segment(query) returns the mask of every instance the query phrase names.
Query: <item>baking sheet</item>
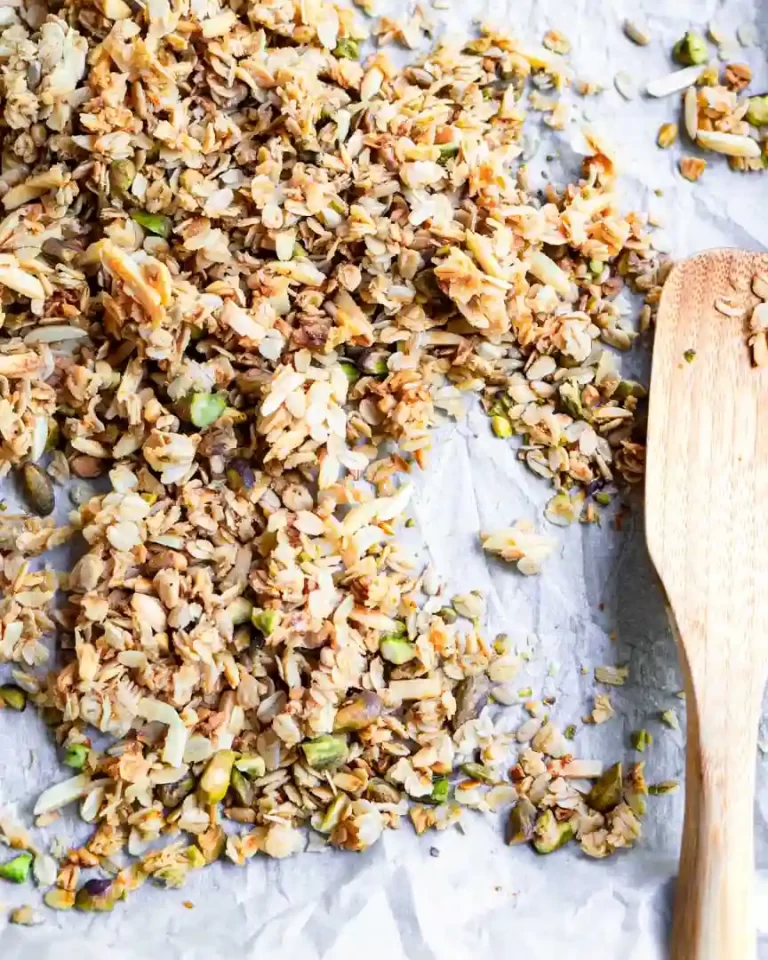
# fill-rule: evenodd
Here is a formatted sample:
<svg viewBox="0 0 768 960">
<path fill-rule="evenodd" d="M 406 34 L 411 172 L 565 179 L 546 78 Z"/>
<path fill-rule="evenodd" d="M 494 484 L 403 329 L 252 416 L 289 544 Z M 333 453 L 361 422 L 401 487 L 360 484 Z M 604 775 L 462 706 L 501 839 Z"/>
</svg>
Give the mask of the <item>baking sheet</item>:
<svg viewBox="0 0 768 960">
<path fill-rule="evenodd" d="M 0 910 L 0 955 L 6 960 L 70 960 L 261 958 L 278 953 L 283 960 L 454 960 L 558 954 L 576 960 L 599 957 L 644 960 L 662 957 L 683 811 L 683 792 L 650 799 L 644 839 L 633 851 L 596 863 L 569 848 L 548 858 L 504 846 L 500 819 L 466 812 L 460 828 L 417 838 L 407 824 L 366 853 L 312 852 L 280 862 L 258 857 L 243 869 L 224 863 L 192 875 L 183 890 L 162 890 L 148 885 L 107 915 L 45 912 L 46 924 L 32 928 L 13 927 Z M 646 753 L 648 782 L 682 777 L 684 734 L 659 724 L 658 712 L 673 707 L 684 723 L 680 676 L 660 594 L 645 553 L 639 500 L 619 533 L 610 525 L 556 529 L 559 547 L 540 578 L 526 578 L 481 553 L 477 533 L 527 517 L 538 521 L 550 491 L 517 461 L 513 447 L 491 437 L 484 415 L 474 408 L 463 423 L 438 430 L 428 470 L 416 479 L 415 528 L 407 532 L 416 552 L 435 566 L 451 593 L 480 588 L 488 597 L 488 632 L 509 632 L 532 657 L 519 682 L 541 695 L 558 695 L 552 715 L 563 727 L 588 713 L 595 664 L 627 663 L 631 678 L 613 696 L 617 717 L 602 726 L 579 730 L 577 755 L 611 761 L 627 755 L 628 732 L 644 725 L 655 735 L 654 746 Z M 763 45 L 740 52 L 758 75 L 752 90 L 762 93 L 768 44 L 768 6 L 757 0 L 624 3 L 619 0 L 488 0 L 451 0 L 453 10 L 431 12 L 439 31 L 465 35 L 477 18 L 506 25 L 538 42 L 547 27 L 559 28 L 572 40 L 575 75 L 603 82 L 604 94 L 574 103 L 618 145 L 627 205 L 661 214 L 668 248 L 678 257 L 718 244 L 760 249 L 768 245 L 764 175 L 733 175 L 724 161 L 713 161 L 698 185 L 685 182 L 676 170 L 677 150 L 659 151 L 654 144 L 656 129 L 675 114 L 675 101 L 623 100 L 611 84 L 617 70 L 625 70 L 641 83 L 669 72 L 668 49 L 686 29 L 714 18 L 730 34 L 745 22 L 757 25 Z M 31 711 L 0 725 L 0 803 L 29 818 L 36 795 L 62 771 L 38 718 Z M 760 754 L 756 808 L 759 876 L 760 958 L 768 958 L 768 761 Z M 533 167 L 555 151 L 554 178 L 577 165 L 578 121 L 552 140 L 542 139 Z M 638 21 L 644 13 L 655 37 L 650 47 L 637 48 L 622 35 L 621 24 L 626 15 Z M 3 885 L 0 897 L 8 907 L 31 901 L 30 890 Z M 79 828 L 74 818 L 47 829 L 45 836 L 74 837 Z M 379 11 L 403 15 L 408 5 L 396 0 L 379 3 Z M 640 347 L 631 362 L 647 369 L 648 357 Z M 506 720 L 512 728 L 519 718 L 511 707 Z M 768 740 L 768 717 L 764 717 L 762 737 Z"/>
</svg>

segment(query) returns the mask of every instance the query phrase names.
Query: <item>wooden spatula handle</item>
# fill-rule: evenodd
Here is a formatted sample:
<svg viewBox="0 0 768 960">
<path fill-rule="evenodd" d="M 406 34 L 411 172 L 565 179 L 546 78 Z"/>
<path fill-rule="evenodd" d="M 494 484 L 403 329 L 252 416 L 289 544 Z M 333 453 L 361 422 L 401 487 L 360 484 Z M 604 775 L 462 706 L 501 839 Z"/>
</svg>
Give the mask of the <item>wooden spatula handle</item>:
<svg viewBox="0 0 768 960">
<path fill-rule="evenodd" d="M 753 896 L 754 878 L 754 854 L 753 823 L 758 711 L 750 701 L 729 702 L 726 679 L 721 678 L 721 684 L 711 684 L 727 695 L 716 701 L 698 702 L 690 686 L 688 693 L 688 732 L 685 823 L 677 888 L 670 960 L 756 960 L 756 940 Z"/>
</svg>

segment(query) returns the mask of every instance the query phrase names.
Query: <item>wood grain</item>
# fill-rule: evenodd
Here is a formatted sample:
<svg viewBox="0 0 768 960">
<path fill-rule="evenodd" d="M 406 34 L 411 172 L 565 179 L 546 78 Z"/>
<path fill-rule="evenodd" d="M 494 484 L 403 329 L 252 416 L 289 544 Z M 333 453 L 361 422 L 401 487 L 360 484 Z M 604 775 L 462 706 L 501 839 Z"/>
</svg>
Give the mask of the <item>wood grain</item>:
<svg viewBox="0 0 768 960">
<path fill-rule="evenodd" d="M 673 616 L 686 679 L 688 726 L 685 823 L 676 896 L 671 953 L 672 960 L 754 960 L 756 953 L 753 894 L 754 870 L 753 812 L 758 720 L 768 666 L 768 599 L 765 595 L 768 560 L 768 370 L 751 367 L 745 319 L 725 317 L 713 307 L 716 298 L 734 295 L 733 283 L 748 287 L 755 272 L 768 272 L 768 255 L 716 249 L 677 265 L 665 286 L 658 317 L 654 349 L 648 436 L 646 523 L 649 550 L 664 585 Z M 688 349 L 696 352 L 692 363 L 684 359 Z"/>
</svg>

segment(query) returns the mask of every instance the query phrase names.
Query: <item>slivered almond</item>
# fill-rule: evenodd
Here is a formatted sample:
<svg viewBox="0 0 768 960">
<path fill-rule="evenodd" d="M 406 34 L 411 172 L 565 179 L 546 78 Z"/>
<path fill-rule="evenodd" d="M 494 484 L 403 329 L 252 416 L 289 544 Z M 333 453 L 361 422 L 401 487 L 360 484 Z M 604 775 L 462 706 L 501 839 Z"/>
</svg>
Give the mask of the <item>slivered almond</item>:
<svg viewBox="0 0 768 960">
<path fill-rule="evenodd" d="M 679 92 L 694 84 L 702 70 L 702 66 L 694 65 L 682 69 L 650 82 L 646 86 L 647 95 L 658 98 L 666 97 Z"/>
<path fill-rule="evenodd" d="M 698 133 L 698 95 L 696 86 L 690 86 L 686 92 L 684 100 L 684 123 L 687 134 L 691 139 L 695 141 Z"/>
<path fill-rule="evenodd" d="M 0 265 L 0 283 L 15 292 L 34 300 L 45 300 L 45 295 L 44 287 L 38 278 L 22 270 L 18 266 Z"/>
<path fill-rule="evenodd" d="M 698 130 L 696 138 L 698 143 L 705 148 L 721 154 L 737 157 L 759 157 L 761 153 L 760 144 L 751 137 L 708 130 Z"/>
</svg>

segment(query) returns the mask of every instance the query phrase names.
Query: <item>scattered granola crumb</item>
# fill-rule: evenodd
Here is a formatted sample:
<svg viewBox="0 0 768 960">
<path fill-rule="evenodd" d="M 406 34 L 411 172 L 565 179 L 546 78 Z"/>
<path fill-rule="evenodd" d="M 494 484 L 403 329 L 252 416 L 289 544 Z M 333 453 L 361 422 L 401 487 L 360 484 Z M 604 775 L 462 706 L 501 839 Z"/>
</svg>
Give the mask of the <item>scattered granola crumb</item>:
<svg viewBox="0 0 768 960">
<path fill-rule="evenodd" d="M 701 158 L 691 157 L 681 157 L 679 164 L 679 168 L 681 173 L 684 178 L 692 182 L 696 182 L 702 175 L 707 165 L 707 161 Z"/>
<path fill-rule="evenodd" d="M 608 694 L 597 694 L 594 699 L 594 707 L 589 717 L 584 720 L 595 724 L 601 724 L 606 722 L 614 716 L 615 712 Z"/>
<path fill-rule="evenodd" d="M 696 350 L 690 348 L 685 351 L 683 355 L 684 359 L 687 363 L 691 363 L 695 360 L 696 356 Z"/>
</svg>

